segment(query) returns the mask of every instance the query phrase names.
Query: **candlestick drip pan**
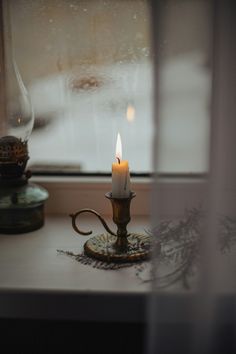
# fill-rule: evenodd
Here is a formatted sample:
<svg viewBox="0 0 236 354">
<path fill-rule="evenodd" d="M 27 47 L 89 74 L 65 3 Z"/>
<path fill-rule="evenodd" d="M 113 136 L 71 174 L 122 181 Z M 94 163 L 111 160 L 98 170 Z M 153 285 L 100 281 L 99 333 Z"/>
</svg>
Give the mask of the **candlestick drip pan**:
<svg viewBox="0 0 236 354">
<path fill-rule="evenodd" d="M 85 243 L 84 248 L 85 254 L 89 256 L 97 259 L 102 261 L 115 262 L 131 262 L 136 261 L 143 260 L 148 258 L 150 254 L 150 237 L 144 234 L 130 233 L 127 238 L 128 243 L 126 249 L 122 251 L 117 251 L 116 242 L 118 237 L 108 234 L 102 234 L 91 238 Z"/>
</svg>

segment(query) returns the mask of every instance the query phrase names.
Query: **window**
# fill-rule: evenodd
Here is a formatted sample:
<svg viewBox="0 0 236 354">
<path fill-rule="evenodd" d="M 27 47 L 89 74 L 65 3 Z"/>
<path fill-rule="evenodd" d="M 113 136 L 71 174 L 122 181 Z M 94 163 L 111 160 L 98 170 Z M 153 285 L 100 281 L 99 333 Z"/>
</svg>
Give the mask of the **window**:
<svg viewBox="0 0 236 354">
<path fill-rule="evenodd" d="M 66 171 L 97 172 L 110 172 L 111 164 L 114 159 L 116 138 L 118 130 L 122 137 L 124 157 L 129 160 L 131 171 L 152 173 L 153 114 L 153 63 L 151 49 L 151 33 L 150 2 L 146 0 L 107 0 L 77 1 L 54 0 L 12 1 L 4 2 L 10 6 L 10 19 L 5 17 L 6 23 L 11 21 L 12 31 L 12 43 L 20 72 L 31 96 L 35 113 L 35 127 L 29 142 L 31 166 L 38 169 L 52 168 Z M 162 62 L 161 89 L 163 123 L 160 127 L 162 156 L 160 163 L 160 171 L 170 173 L 182 173 L 205 172 L 207 168 L 209 89 L 210 85 L 208 5 L 207 1 L 173 1 L 167 0 L 165 8 L 165 15 L 163 19 L 162 49 L 161 58 Z"/>
</svg>

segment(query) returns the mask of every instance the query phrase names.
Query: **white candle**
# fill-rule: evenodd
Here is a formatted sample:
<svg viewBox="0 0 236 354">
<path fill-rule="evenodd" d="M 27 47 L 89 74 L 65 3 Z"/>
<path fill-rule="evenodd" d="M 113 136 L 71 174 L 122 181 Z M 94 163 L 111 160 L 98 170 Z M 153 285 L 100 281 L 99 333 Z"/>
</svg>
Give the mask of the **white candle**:
<svg viewBox="0 0 236 354">
<path fill-rule="evenodd" d="M 118 132 L 116 147 L 116 156 L 117 162 L 112 164 L 112 197 L 117 198 L 125 198 L 130 196 L 130 178 L 128 161 L 124 160 L 122 160 L 122 147 L 120 135 Z"/>
</svg>

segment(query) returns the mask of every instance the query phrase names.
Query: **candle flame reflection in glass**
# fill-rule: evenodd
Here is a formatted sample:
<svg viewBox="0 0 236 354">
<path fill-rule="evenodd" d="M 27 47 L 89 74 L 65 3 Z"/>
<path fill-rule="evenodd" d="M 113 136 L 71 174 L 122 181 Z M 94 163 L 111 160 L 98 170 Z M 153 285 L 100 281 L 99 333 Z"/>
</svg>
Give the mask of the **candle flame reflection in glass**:
<svg viewBox="0 0 236 354">
<path fill-rule="evenodd" d="M 122 146 L 120 134 L 119 132 L 117 136 L 116 149 L 116 159 L 118 160 L 119 164 L 122 159 Z"/>
<path fill-rule="evenodd" d="M 134 105 L 133 107 L 130 103 L 127 108 L 127 112 L 126 114 L 128 122 L 131 123 L 135 120 L 135 110 Z"/>
</svg>

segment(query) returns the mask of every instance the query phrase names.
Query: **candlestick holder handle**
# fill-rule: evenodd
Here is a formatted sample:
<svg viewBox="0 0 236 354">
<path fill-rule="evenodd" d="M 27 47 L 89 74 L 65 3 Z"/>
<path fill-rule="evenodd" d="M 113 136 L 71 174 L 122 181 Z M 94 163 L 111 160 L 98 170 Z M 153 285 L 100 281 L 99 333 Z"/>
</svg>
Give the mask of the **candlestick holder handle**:
<svg viewBox="0 0 236 354">
<path fill-rule="evenodd" d="M 116 235 L 108 226 L 105 221 L 101 216 L 99 213 L 92 209 L 86 208 L 84 209 L 82 209 L 74 214 L 72 214 L 68 215 L 72 218 L 72 226 L 75 231 L 81 235 L 88 235 L 92 234 L 92 232 L 91 230 L 86 232 L 79 229 L 76 224 L 76 219 L 80 214 L 85 213 L 89 213 L 93 214 L 98 217 L 105 229 L 108 233 L 115 236 Z"/>
<path fill-rule="evenodd" d="M 132 233 L 127 233 L 127 225 L 130 220 L 130 206 L 131 200 L 137 195 L 133 192 L 131 192 L 129 197 L 123 198 L 119 198 L 113 197 L 111 192 L 104 194 L 110 201 L 112 205 L 113 220 L 117 227 L 117 232 L 115 233 L 110 229 L 105 221 L 98 212 L 92 209 L 82 209 L 73 214 L 69 214 L 72 219 L 72 226 L 76 233 L 83 235 L 90 235 L 93 231 L 82 231 L 76 224 L 76 218 L 83 213 L 91 213 L 98 217 L 108 234 L 101 234 L 91 238 L 84 244 L 84 251 L 89 257 L 108 262 L 128 262 L 137 261 L 148 258 L 150 251 L 150 236 L 146 234 Z"/>
</svg>

